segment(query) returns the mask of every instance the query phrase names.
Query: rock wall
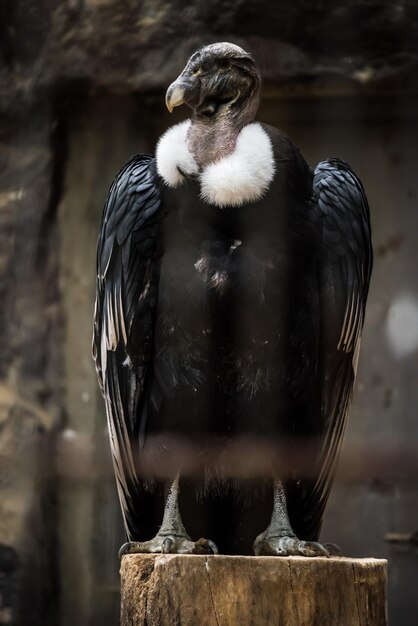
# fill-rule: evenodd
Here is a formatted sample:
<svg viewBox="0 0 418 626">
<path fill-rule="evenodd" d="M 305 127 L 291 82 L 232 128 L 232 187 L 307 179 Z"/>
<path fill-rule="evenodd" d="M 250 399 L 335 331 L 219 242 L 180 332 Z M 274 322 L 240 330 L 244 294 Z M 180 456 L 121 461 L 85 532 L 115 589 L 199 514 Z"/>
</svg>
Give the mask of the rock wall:
<svg viewBox="0 0 418 626">
<path fill-rule="evenodd" d="M 35 91 L 44 89 L 48 91 L 71 81 L 84 88 L 131 92 L 162 89 L 176 74 L 192 50 L 200 45 L 218 40 L 230 40 L 248 47 L 256 56 L 266 80 L 283 94 L 307 91 L 368 91 L 379 92 L 408 91 L 415 85 L 418 55 L 418 7 L 415 1 L 359 0 L 324 0 L 320 2 L 256 0 L 195 0 L 186 4 L 180 0 L 4 0 L 0 9 L 0 94 L 3 107 L 8 108 L 16 99 L 31 98 Z"/>
<path fill-rule="evenodd" d="M 50 111 L 50 104 L 46 102 L 6 114 L 1 118 L 0 135 L 1 146 L 0 191 L 0 291 L 1 302 L 0 346 L 0 540 L 6 552 L 15 554 L 14 567 L 4 572 L 3 582 L 6 593 L 0 595 L 7 606 L 1 606 L 0 623 L 10 623 L 11 603 L 23 594 L 27 594 L 29 614 L 21 617 L 25 624 L 38 624 L 36 615 L 46 601 L 53 606 L 53 563 L 51 556 L 54 540 L 54 525 L 44 523 L 44 514 L 52 516 L 53 507 L 49 467 L 45 467 L 42 458 L 49 441 L 49 435 L 59 422 L 61 414 L 60 388 L 62 384 L 62 371 L 59 346 L 60 342 L 61 324 L 58 283 L 58 243 L 55 217 L 57 188 Z M 9 594 L 9 586 L 17 589 L 16 594 Z M 51 574 L 48 578 L 43 576 L 44 569 Z"/>
</svg>

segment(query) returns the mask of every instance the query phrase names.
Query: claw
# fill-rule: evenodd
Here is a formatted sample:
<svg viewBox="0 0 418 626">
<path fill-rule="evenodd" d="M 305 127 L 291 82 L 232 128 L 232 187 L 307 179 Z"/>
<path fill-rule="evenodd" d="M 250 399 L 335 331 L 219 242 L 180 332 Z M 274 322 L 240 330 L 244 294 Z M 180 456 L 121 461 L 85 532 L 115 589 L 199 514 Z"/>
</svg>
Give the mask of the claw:
<svg viewBox="0 0 418 626">
<path fill-rule="evenodd" d="M 323 545 L 327 550 L 331 556 L 341 556 L 341 550 L 339 546 L 333 543 L 327 543 Z"/>
<path fill-rule="evenodd" d="M 295 536 L 278 536 L 268 537 L 264 534 L 260 534 L 257 538 L 254 544 L 254 552 L 256 556 L 292 556 L 296 555 L 308 557 L 330 557 L 333 553 L 327 547 L 318 542 L 308 541 L 301 541 Z"/>
<path fill-rule="evenodd" d="M 119 559 L 128 554 L 140 553 L 149 554 L 218 554 L 218 550 L 216 545 L 212 540 L 200 539 L 196 542 L 192 541 L 189 536 L 175 534 L 169 535 L 163 534 L 157 534 L 153 539 L 143 542 L 134 541 L 123 544 L 119 551 Z"/>
<path fill-rule="evenodd" d="M 120 547 L 118 554 L 118 558 L 121 559 L 124 555 L 129 553 L 129 542 L 125 543 Z"/>
<path fill-rule="evenodd" d="M 218 549 L 215 543 L 211 540 L 207 540 L 207 542 L 212 551 L 213 554 L 216 555 L 218 554 Z"/>
<path fill-rule="evenodd" d="M 274 556 L 278 554 L 267 541 L 260 541 L 254 544 L 254 552 L 256 556 Z"/>
<path fill-rule="evenodd" d="M 208 540 L 201 537 L 195 544 L 193 551 L 193 554 L 218 554 L 218 549 L 216 545 L 212 540 Z"/>
<path fill-rule="evenodd" d="M 330 553 L 328 551 L 324 546 L 317 542 L 310 542 L 300 541 L 298 548 L 299 553 L 303 556 L 319 556 L 330 557 Z"/>
<path fill-rule="evenodd" d="M 172 553 L 173 548 L 175 544 L 174 540 L 170 537 L 166 537 L 163 542 L 161 550 L 163 554 L 168 554 Z"/>
<path fill-rule="evenodd" d="M 138 542 L 127 542 L 123 544 L 119 550 L 118 555 L 119 559 L 121 559 L 124 555 L 132 553 L 135 549 L 135 544 Z"/>
</svg>

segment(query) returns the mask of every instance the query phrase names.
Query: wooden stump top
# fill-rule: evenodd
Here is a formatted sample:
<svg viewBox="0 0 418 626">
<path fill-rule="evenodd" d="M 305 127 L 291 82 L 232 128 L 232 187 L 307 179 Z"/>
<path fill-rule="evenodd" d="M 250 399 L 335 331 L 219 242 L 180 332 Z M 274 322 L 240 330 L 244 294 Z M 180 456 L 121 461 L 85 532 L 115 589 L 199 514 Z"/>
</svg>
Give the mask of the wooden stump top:
<svg viewBox="0 0 418 626">
<path fill-rule="evenodd" d="M 387 561 L 374 559 L 278 557 L 158 555 L 125 555 L 121 564 L 121 589 L 122 595 L 121 626 L 340 626 L 385 626 L 387 622 L 386 592 L 387 582 Z"/>
</svg>

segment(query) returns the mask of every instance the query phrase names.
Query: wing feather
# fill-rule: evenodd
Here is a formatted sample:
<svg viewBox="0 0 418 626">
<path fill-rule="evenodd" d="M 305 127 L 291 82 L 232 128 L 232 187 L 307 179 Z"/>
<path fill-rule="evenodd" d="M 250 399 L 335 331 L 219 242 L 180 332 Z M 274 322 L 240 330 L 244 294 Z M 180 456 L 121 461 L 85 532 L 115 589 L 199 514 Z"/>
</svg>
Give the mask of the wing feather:
<svg viewBox="0 0 418 626">
<path fill-rule="evenodd" d="M 127 535 L 131 538 L 138 533 L 137 503 L 141 489 L 135 461 L 136 446 L 144 440 L 146 429 L 146 411 L 139 406 L 144 393 L 146 373 L 151 358 L 150 341 L 153 331 L 157 283 L 157 241 L 159 234 L 159 209 L 161 203 L 154 158 L 137 154 L 122 169 L 112 184 L 104 207 L 97 248 L 97 274 L 93 340 L 93 353 L 100 386 L 105 399 L 106 411 L 118 491 L 123 513 Z M 131 350 L 130 339 L 136 328 L 141 329 L 135 342 L 135 351 Z"/>
<path fill-rule="evenodd" d="M 316 476 L 311 480 L 302 480 L 292 486 L 291 495 L 293 506 L 292 522 L 296 533 L 307 539 L 317 539 L 320 531 L 324 509 L 332 486 L 335 468 L 347 422 L 348 412 L 352 397 L 372 266 L 371 234 L 368 203 L 361 183 L 348 164 L 332 158 L 319 164 L 314 173 L 314 193 L 312 207 L 317 216 L 319 242 L 317 256 L 321 325 L 319 370 L 321 382 L 321 402 L 319 419 L 320 449 Z"/>
</svg>

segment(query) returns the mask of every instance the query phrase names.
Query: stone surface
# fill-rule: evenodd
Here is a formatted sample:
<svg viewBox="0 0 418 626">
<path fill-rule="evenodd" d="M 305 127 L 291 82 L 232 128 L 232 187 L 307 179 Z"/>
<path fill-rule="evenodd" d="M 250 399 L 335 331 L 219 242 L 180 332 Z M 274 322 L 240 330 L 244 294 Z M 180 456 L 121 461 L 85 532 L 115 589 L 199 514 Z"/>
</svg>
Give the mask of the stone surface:
<svg viewBox="0 0 418 626">
<path fill-rule="evenodd" d="M 325 0 L 321 2 L 273 2 L 269 0 L 234 1 L 214 0 L 194 0 L 186 5 L 182 0 L 39 0 L 3 0 L 0 12 L 0 91 L 2 106 L 7 107 L 16 99 L 29 99 L 40 90 L 60 88 L 72 82 L 79 89 L 104 89 L 114 92 L 142 92 L 164 88 L 178 72 L 191 52 L 200 45 L 219 40 L 230 40 L 251 49 L 259 62 L 265 79 L 283 94 L 305 95 L 309 92 L 348 93 L 362 91 L 385 92 L 409 91 L 417 86 L 416 72 L 418 65 L 418 5 L 412 0 L 388 2 L 384 0 L 361 1 Z"/>
<path fill-rule="evenodd" d="M 122 558 L 121 569 L 121 626 L 213 626 L 235 626 L 239 624 L 257 626 L 352 626 L 385 626 L 387 622 L 386 597 L 386 561 L 373 559 L 321 558 L 310 559 L 301 557 L 278 558 L 272 557 L 147 555 L 128 555 Z"/>
<path fill-rule="evenodd" d="M 57 242 L 54 218 L 56 186 L 54 177 L 56 169 L 53 163 L 52 134 L 49 104 L 45 103 L 22 111 L 11 111 L 1 119 L 0 130 L 0 343 L 0 540 L 4 551 L 16 554 L 17 567 L 2 574 L 2 583 L 7 591 L 12 586 L 16 593 L 0 593 L 0 609 L 4 610 L 3 621 L 10 615 L 28 625 L 37 624 L 39 614 L 49 615 L 53 611 L 55 580 L 51 552 L 54 546 L 54 512 L 50 481 L 44 481 L 44 459 L 48 459 L 49 473 L 53 462 L 50 456 L 45 454 L 51 431 L 59 424 L 61 413 L 60 390 L 62 375 L 59 344 L 61 325 L 58 287 Z M 26 603 L 17 603 L 23 596 Z"/>
</svg>

